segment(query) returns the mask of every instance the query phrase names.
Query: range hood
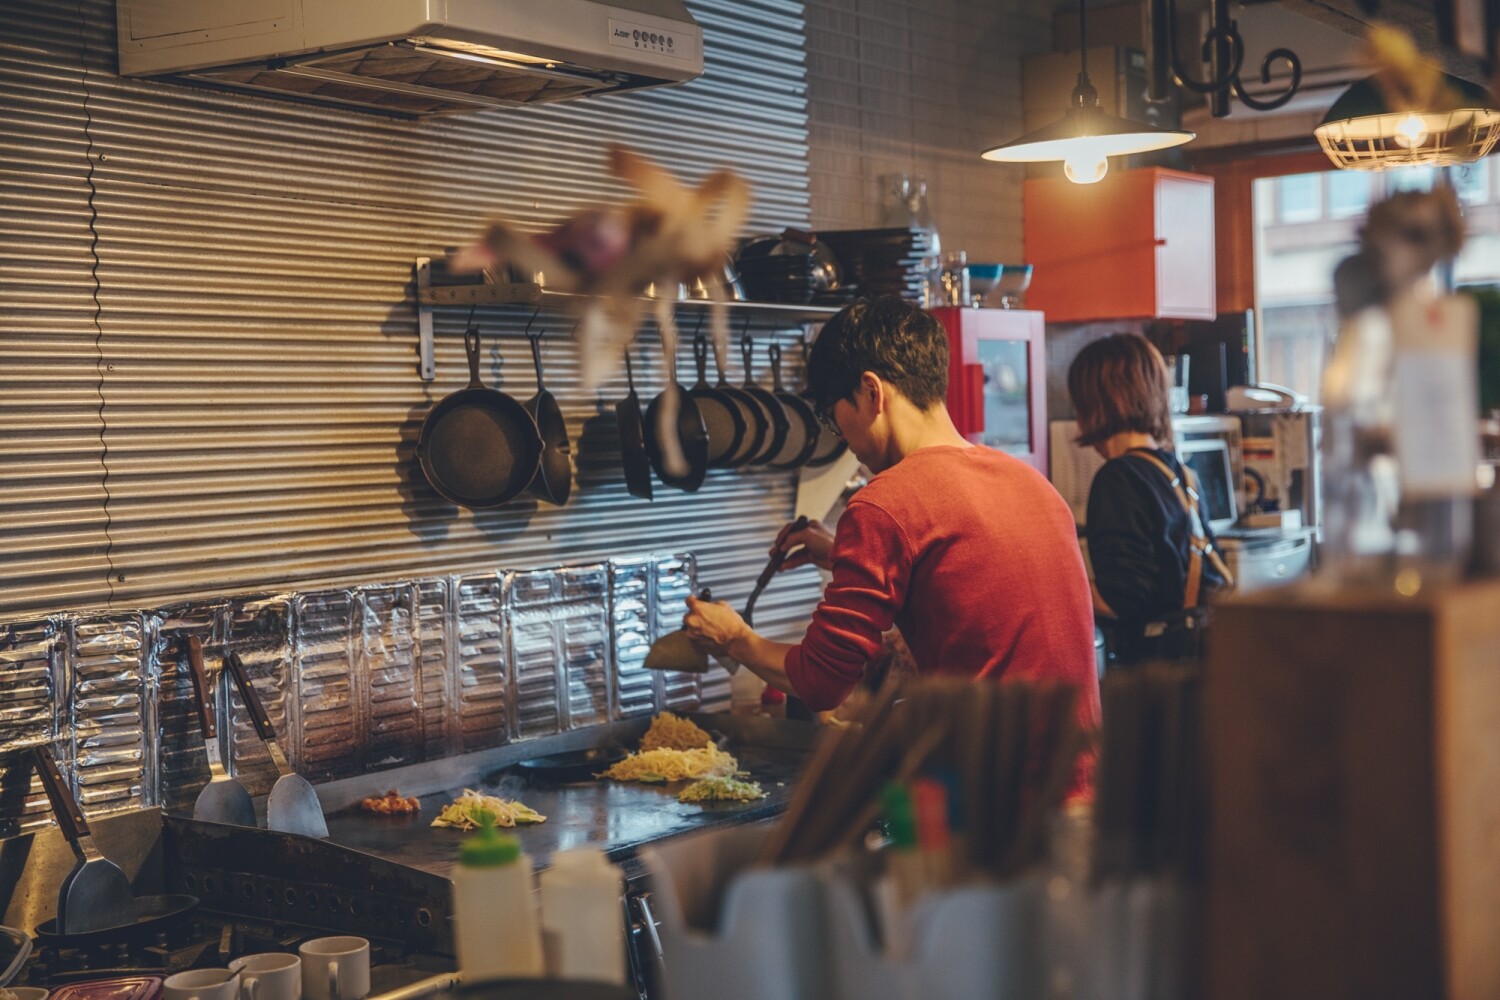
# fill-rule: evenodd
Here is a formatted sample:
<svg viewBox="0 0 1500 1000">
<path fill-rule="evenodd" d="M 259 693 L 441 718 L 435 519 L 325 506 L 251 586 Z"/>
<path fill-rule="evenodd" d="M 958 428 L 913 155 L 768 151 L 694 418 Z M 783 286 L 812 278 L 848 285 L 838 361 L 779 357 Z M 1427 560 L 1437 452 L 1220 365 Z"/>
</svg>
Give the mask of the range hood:
<svg viewBox="0 0 1500 1000">
<path fill-rule="evenodd" d="M 120 73 L 129 76 L 172 76 L 231 88 L 412 117 L 443 115 L 548 102 L 685 82 L 703 74 L 702 31 L 680 0 L 292 0 L 117 0 Z"/>
</svg>

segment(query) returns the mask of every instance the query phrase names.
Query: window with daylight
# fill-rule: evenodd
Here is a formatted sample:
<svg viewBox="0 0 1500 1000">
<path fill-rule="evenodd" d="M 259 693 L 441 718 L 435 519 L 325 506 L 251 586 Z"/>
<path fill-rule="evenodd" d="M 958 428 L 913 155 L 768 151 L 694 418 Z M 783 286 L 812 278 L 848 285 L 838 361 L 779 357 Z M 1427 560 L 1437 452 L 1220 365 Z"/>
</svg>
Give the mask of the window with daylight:
<svg viewBox="0 0 1500 1000">
<path fill-rule="evenodd" d="M 1417 167 L 1377 172 L 1337 171 L 1264 178 L 1254 181 L 1252 213 L 1255 227 L 1255 293 L 1257 313 L 1257 380 L 1288 387 L 1317 401 L 1323 366 L 1338 330 L 1331 275 L 1339 262 L 1357 249 L 1359 229 L 1370 206 L 1396 191 L 1429 190 L 1437 183 L 1452 183 L 1463 202 L 1467 234 L 1465 246 L 1453 268 L 1457 287 L 1500 285 L 1500 179 L 1487 160 L 1472 165 L 1448 168 Z"/>
<path fill-rule="evenodd" d="M 1277 180 L 1280 221 L 1284 223 L 1296 223 L 1314 221 L 1322 216 L 1322 174 L 1302 174 L 1282 177 Z"/>
<path fill-rule="evenodd" d="M 1327 176 L 1328 190 L 1329 214 L 1336 218 L 1348 218 L 1352 216 L 1362 216 L 1368 209 L 1372 187 L 1372 177 L 1368 172 L 1351 170 L 1335 170 Z"/>
</svg>

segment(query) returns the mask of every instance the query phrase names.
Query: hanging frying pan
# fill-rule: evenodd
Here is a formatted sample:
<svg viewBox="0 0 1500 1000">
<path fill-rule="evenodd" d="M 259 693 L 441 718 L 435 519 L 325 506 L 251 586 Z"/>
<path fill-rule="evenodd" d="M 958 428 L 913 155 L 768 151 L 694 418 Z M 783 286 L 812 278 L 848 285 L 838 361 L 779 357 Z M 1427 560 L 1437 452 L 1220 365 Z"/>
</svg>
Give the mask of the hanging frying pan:
<svg viewBox="0 0 1500 1000">
<path fill-rule="evenodd" d="M 781 364 L 782 351 L 778 344 L 772 343 L 768 348 L 773 377 L 773 394 L 783 407 L 788 420 L 789 429 L 782 447 L 767 464 L 774 470 L 788 470 L 800 467 L 810 458 L 817 445 L 821 427 L 811 405 L 800 396 L 786 389 L 782 383 Z"/>
<path fill-rule="evenodd" d="M 643 420 L 639 398 L 635 389 L 629 347 L 627 346 L 625 357 L 629 390 L 627 397 L 616 404 L 616 414 L 620 437 L 622 461 L 628 492 L 635 496 L 649 500 L 653 499 L 653 490 L 650 461 L 646 450 Z"/>
<path fill-rule="evenodd" d="M 745 431 L 738 445 L 720 461 L 723 468 L 739 468 L 762 451 L 771 431 L 771 426 L 759 404 L 745 391 L 729 383 L 725 369 L 725 347 L 716 339 L 713 344 L 718 381 L 714 388 L 735 406 L 745 427 Z"/>
<path fill-rule="evenodd" d="M 528 323 L 527 333 L 531 347 L 537 379 L 537 394 L 524 404 L 526 411 L 533 417 L 542 441 L 542 448 L 538 471 L 528 487 L 529 492 L 550 503 L 561 506 L 566 504 L 571 493 L 572 477 L 571 449 L 566 423 L 556 399 L 545 387 L 540 353 L 541 331 L 533 333 Z"/>
<path fill-rule="evenodd" d="M 819 434 L 813 452 L 804 464 L 812 469 L 826 466 L 838 460 L 847 448 L 847 443 L 843 438 L 824 427 L 820 421 L 818 425 Z M 810 355 L 811 344 L 804 338 L 802 345 L 804 366 Z M 804 389 L 800 394 L 813 407 L 814 402 L 809 391 Z"/>
<path fill-rule="evenodd" d="M 696 404 L 708 435 L 707 450 L 707 463 L 709 467 L 724 467 L 737 451 L 745 437 L 747 426 L 739 405 L 725 393 L 709 384 L 707 378 L 708 337 L 700 329 L 695 333 L 693 346 L 698 378 L 697 383 L 687 392 Z"/>
<path fill-rule="evenodd" d="M 754 465 L 764 465 L 779 453 L 786 439 L 790 424 L 784 408 L 778 399 L 770 392 L 756 384 L 753 379 L 753 344 L 748 329 L 742 336 L 741 344 L 746 380 L 741 389 L 751 396 L 762 412 L 769 433 L 761 451 L 751 456 L 745 464 Z"/>
<path fill-rule="evenodd" d="M 443 398 L 426 416 L 417 445 L 417 455 L 426 480 L 439 495 L 458 505 L 474 509 L 499 507 L 521 493 L 536 478 L 543 448 L 536 422 L 523 404 L 501 391 L 485 387 L 480 378 L 480 341 L 478 328 L 471 325 L 464 333 L 470 373 L 469 386 Z"/>
<path fill-rule="evenodd" d="M 688 492 L 696 491 L 704 480 L 707 468 L 709 435 L 696 402 L 684 386 L 676 381 L 675 356 L 664 338 L 664 368 L 669 384 L 649 404 L 645 417 L 645 446 L 652 467 L 663 484 Z M 671 475 L 664 460 L 664 444 L 657 436 L 662 433 L 675 433 L 688 468 L 683 475 Z M 674 425 L 664 430 L 660 421 L 663 409 L 668 405 L 668 394 L 676 390 L 677 418 Z"/>
</svg>

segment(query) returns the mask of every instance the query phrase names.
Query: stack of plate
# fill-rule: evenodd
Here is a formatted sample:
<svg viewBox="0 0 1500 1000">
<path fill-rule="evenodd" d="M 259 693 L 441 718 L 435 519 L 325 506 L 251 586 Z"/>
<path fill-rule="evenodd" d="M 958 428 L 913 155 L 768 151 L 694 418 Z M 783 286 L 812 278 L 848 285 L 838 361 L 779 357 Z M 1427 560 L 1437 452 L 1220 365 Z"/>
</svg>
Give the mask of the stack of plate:
<svg viewBox="0 0 1500 1000">
<path fill-rule="evenodd" d="M 903 228 L 861 230 L 819 231 L 818 238 L 830 248 L 844 266 L 846 282 L 857 287 L 866 296 L 895 295 L 921 302 L 929 271 L 937 254 L 935 234 L 927 230 Z"/>
<path fill-rule="evenodd" d="M 849 300 L 853 289 L 845 289 L 839 263 L 831 249 L 811 234 L 789 230 L 780 237 L 764 237 L 750 240 L 741 247 L 736 257 L 735 265 L 747 297 L 754 301 L 803 304 Z"/>
</svg>

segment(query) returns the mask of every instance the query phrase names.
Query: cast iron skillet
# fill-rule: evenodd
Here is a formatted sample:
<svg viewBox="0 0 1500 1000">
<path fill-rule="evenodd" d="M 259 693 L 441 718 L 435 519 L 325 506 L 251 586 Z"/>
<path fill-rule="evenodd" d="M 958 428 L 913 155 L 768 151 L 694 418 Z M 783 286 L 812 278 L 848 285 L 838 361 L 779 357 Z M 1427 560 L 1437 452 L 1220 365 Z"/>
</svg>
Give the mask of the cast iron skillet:
<svg viewBox="0 0 1500 1000">
<path fill-rule="evenodd" d="M 464 332 L 471 379 L 467 387 L 445 397 L 426 415 L 417 446 L 417 455 L 426 480 L 439 495 L 460 506 L 477 509 L 499 507 L 521 493 L 537 475 L 542 453 L 542 440 L 531 413 L 518 401 L 504 393 L 484 386 L 480 378 L 480 347 L 478 327 L 471 326 Z"/>
<path fill-rule="evenodd" d="M 545 387 L 540 352 L 541 331 L 533 333 L 528 328 L 527 335 L 530 341 L 537 379 L 537 394 L 524 404 L 526 410 L 534 419 L 542 441 L 542 448 L 538 470 L 527 490 L 550 503 L 561 506 L 567 503 L 571 492 L 572 478 L 571 450 L 566 424 L 556 399 Z"/>
<path fill-rule="evenodd" d="M 789 429 L 782 447 L 767 464 L 771 468 L 777 470 L 788 470 L 800 467 L 810 458 L 817 447 L 821 426 L 810 404 L 800 396 L 784 388 L 781 373 L 781 347 L 773 342 L 768 349 L 773 375 L 773 394 L 783 407 L 789 422 Z"/>
<path fill-rule="evenodd" d="M 819 468 L 831 464 L 841 457 L 847 448 L 847 443 L 843 438 L 827 429 L 819 422 L 818 430 L 819 434 L 813 452 L 804 464 L 808 467 Z M 809 359 L 811 347 L 810 343 L 804 339 L 802 345 L 804 364 Z M 804 389 L 800 394 L 812 407 L 813 401 L 810 392 Z"/>
<path fill-rule="evenodd" d="M 70 935 L 59 933 L 55 919 L 43 922 L 36 927 L 35 934 L 38 940 L 58 946 L 75 946 L 120 939 L 149 930 L 188 913 L 199 905 L 198 897 L 185 894 L 136 897 L 136 921 L 119 926 Z"/>
<path fill-rule="evenodd" d="M 764 465 L 779 453 L 786 440 L 790 425 L 785 409 L 775 395 L 756 384 L 753 379 L 753 345 L 750 335 L 747 330 L 742 336 L 741 344 L 746 380 L 742 388 L 755 402 L 761 410 L 769 432 L 761 450 L 748 458 L 746 464 L 753 465 Z"/>
<path fill-rule="evenodd" d="M 707 450 L 707 463 L 709 467 L 724 467 L 736 452 L 745 438 L 746 423 L 738 404 L 721 390 L 710 385 L 706 379 L 708 343 L 707 337 L 700 329 L 695 335 L 693 344 L 698 380 L 688 393 L 696 404 L 708 435 Z"/>
<path fill-rule="evenodd" d="M 631 495 L 650 500 L 654 498 L 650 463 L 645 444 L 643 421 L 639 399 L 635 389 L 629 347 L 627 346 L 625 357 L 629 387 L 629 395 L 616 404 L 616 414 L 620 437 L 622 462 L 628 491 Z"/>
<path fill-rule="evenodd" d="M 727 468 L 740 468 L 763 449 L 770 432 L 770 425 L 758 403 L 745 391 L 730 384 L 725 373 L 724 350 L 716 340 L 713 345 L 718 380 L 714 388 L 735 405 L 746 430 L 738 445 L 721 460 L 721 466 Z"/>
<path fill-rule="evenodd" d="M 648 406 L 645 417 L 645 445 L 651 465 L 663 484 L 688 492 L 695 492 L 704 482 L 708 460 L 709 435 L 695 399 L 675 378 L 675 358 L 666 355 L 664 351 L 664 369 L 667 373 L 668 387 L 655 397 Z M 675 433 L 688 466 L 687 472 L 679 476 L 672 475 L 665 469 L 661 433 Z M 678 412 L 675 429 L 664 431 L 659 422 L 666 395 L 674 386 L 677 394 Z"/>
<path fill-rule="evenodd" d="M 599 747 L 553 754 L 521 761 L 513 766 L 517 772 L 539 781 L 562 783 L 590 780 L 627 756 L 626 750 L 613 747 Z"/>
</svg>

